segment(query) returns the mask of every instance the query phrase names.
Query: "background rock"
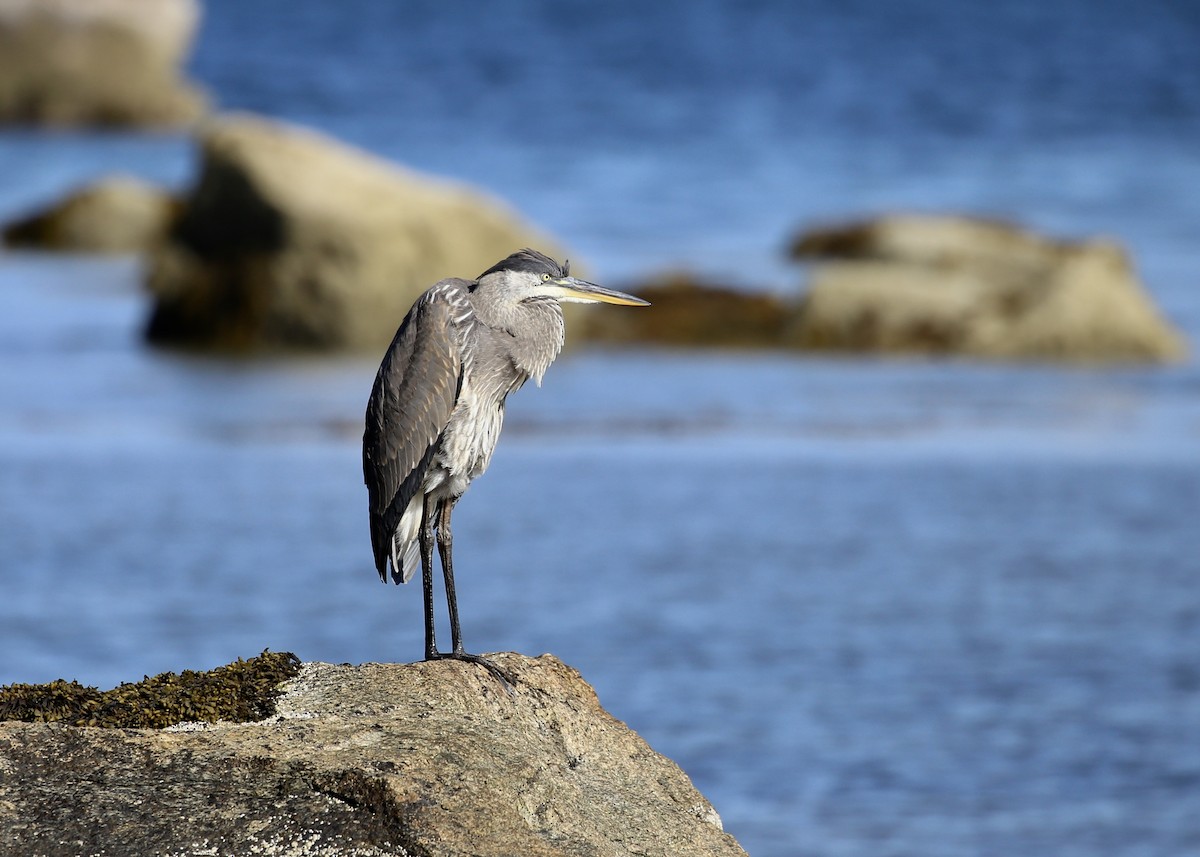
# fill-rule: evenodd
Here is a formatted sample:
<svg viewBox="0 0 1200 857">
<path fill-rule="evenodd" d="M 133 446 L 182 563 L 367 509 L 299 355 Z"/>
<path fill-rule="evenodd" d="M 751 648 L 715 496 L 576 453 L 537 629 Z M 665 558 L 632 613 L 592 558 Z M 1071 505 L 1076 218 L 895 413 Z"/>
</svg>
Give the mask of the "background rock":
<svg viewBox="0 0 1200 857">
<path fill-rule="evenodd" d="M 7 226 L 4 231 L 4 242 L 11 246 L 96 253 L 127 253 L 144 252 L 161 240 L 177 207 L 175 200 L 165 191 L 133 177 L 111 176 L 80 189 L 55 205 Z"/>
<path fill-rule="evenodd" d="M 594 692 L 575 671 L 548 655 L 535 659 L 502 653 L 495 660 L 520 678 L 513 694 L 482 668 L 454 661 L 359 666 L 307 664 L 276 705 L 277 716 L 258 723 L 183 726 L 161 731 L 81 728 L 50 724 L 0 723 L 0 853 L 57 855 L 89 853 L 532 855 L 745 855 L 731 836 L 722 832 L 716 812 L 676 766 L 601 708 Z"/>
<path fill-rule="evenodd" d="M 794 322 L 795 306 L 777 296 L 760 292 L 705 284 L 681 272 L 621 287 L 651 302 L 652 311 L 635 313 L 589 312 L 572 327 L 580 337 L 591 341 L 622 344 L 633 343 L 696 347 L 765 348 L 782 347 Z"/>
<path fill-rule="evenodd" d="M 802 234 L 793 247 L 794 257 L 824 259 L 816 264 L 794 336 L 802 347 L 869 351 L 954 353 L 988 358 L 1087 361 L 1161 362 L 1182 359 L 1186 350 L 1181 338 L 1151 303 L 1121 247 L 1107 241 L 1066 242 L 1049 239 L 1003 223 L 955 217 L 895 216 Z"/>
<path fill-rule="evenodd" d="M 467 187 L 417 175 L 315 133 L 245 115 L 234 115 L 209 123 L 201 133 L 202 169 L 198 183 L 184 199 L 182 212 L 165 245 L 150 256 L 149 287 L 157 302 L 147 332 L 151 341 L 217 349 L 376 349 L 386 346 L 417 294 L 446 276 L 473 277 L 520 247 L 533 246 L 561 259 L 561 252 L 499 202 Z"/>
<path fill-rule="evenodd" d="M 192 121 L 204 111 L 204 99 L 195 88 L 181 80 L 180 73 L 198 23 L 200 10 L 196 0 L 0 0 L 0 121 L 55 124 L 171 125 Z"/>
</svg>

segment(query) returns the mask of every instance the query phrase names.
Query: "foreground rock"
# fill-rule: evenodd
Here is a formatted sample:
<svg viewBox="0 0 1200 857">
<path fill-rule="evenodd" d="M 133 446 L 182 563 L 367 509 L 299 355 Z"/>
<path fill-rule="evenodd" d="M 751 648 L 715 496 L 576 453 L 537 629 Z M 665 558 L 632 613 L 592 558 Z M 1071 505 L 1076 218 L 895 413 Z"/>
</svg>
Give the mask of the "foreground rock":
<svg viewBox="0 0 1200 857">
<path fill-rule="evenodd" d="M 679 769 L 602 709 L 593 691 L 577 673 L 549 655 L 534 659 L 503 653 L 495 659 L 520 678 L 512 695 L 485 670 L 458 662 L 348 666 L 307 663 L 277 703 L 277 716 L 258 723 L 220 724 L 157 731 L 81 728 L 52 724 L 2 723 L 0 732 L 0 854 L 55 854 L 104 853 L 514 855 L 744 855 L 732 837 L 722 832 L 716 813 Z"/>
<path fill-rule="evenodd" d="M 158 244 L 164 236 L 177 205 L 174 199 L 164 190 L 132 177 L 112 176 L 93 183 L 71 194 L 64 200 L 6 227 L 3 234 L 5 243 L 10 246 L 74 252 L 101 253 L 141 253 Z"/>
<path fill-rule="evenodd" d="M 150 257 L 149 285 L 156 301 L 147 336 L 154 342 L 217 349 L 377 349 L 386 345 L 417 294 L 446 276 L 473 277 L 522 246 L 534 246 L 552 254 L 559 251 L 503 205 L 477 191 L 410 172 L 312 132 L 240 114 L 212 122 L 201 132 L 202 170 L 198 183 L 188 195 L 167 243 Z"/>
<path fill-rule="evenodd" d="M 798 259 L 818 259 L 795 334 L 801 347 L 863 351 L 949 353 L 989 358 L 1108 362 L 1161 362 L 1182 359 L 1186 350 L 1182 340 L 1152 304 L 1120 247 L 1104 240 L 1073 242 L 1052 240 L 1003 223 L 955 217 L 896 216 L 807 233 L 798 239 L 792 251 Z"/>
<path fill-rule="evenodd" d="M 188 53 L 200 16 L 197 0 L 0 0 L 0 122 L 165 126 L 194 121 L 204 110 L 204 97 L 180 78 L 180 69 Z"/>
</svg>

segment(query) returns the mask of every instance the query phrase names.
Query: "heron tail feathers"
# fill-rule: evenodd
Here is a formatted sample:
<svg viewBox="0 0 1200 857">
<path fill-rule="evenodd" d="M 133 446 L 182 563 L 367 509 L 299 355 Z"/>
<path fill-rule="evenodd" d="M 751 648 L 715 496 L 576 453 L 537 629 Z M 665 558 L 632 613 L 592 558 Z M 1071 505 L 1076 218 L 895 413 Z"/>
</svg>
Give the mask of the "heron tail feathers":
<svg viewBox="0 0 1200 857">
<path fill-rule="evenodd" d="M 402 541 L 402 535 L 398 532 L 393 535 L 391 550 L 392 579 L 396 583 L 408 583 L 413 576 L 420 563 L 419 543 L 415 540 Z"/>
<path fill-rule="evenodd" d="M 423 507 L 423 496 L 418 494 L 409 503 L 391 536 L 389 556 L 391 562 L 393 583 L 408 583 L 420 565 L 420 553 L 419 536 Z"/>
</svg>

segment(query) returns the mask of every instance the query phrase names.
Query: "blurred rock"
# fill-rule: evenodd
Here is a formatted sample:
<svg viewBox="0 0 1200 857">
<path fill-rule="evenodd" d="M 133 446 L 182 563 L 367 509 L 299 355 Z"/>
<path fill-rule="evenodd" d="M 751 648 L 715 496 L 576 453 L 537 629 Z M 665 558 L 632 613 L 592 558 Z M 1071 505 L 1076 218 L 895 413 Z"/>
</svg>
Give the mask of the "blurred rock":
<svg viewBox="0 0 1200 857">
<path fill-rule="evenodd" d="M 177 205 L 174 199 L 164 190 L 132 177 L 112 176 L 82 188 L 51 207 L 7 226 L 3 232 L 4 242 L 10 246 L 93 253 L 140 253 L 157 244 L 164 236 Z"/>
<path fill-rule="evenodd" d="M 1187 351 L 1182 339 L 1152 304 L 1120 246 L 1106 240 L 1071 242 L 1049 239 L 1008 224 L 960 217 L 894 216 L 801 234 L 792 247 L 795 258 L 817 259 L 795 333 L 801 347 L 863 351 L 961 354 L 985 358 L 1106 362 L 1161 362 L 1181 359 Z"/>
<path fill-rule="evenodd" d="M 628 286 L 628 290 L 652 303 L 652 311 L 634 313 L 586 312 L 572 328 L 580 338 L 596 342 L 623 344 L 634 343 L 696 347 L 767 348 L 788 345 L 788 333 L 794 321 L 795 307 L 774 295 L 706 284 L 682 273 L 676 273 Z"/>
<path fill-rule="evenodd" d="M 379 349 L 387 344 L 416 296 L 435 282 L 449 276 L 474 277 L 515 250 L 529 245 L 561 258 L 561 252 L 500 202 L 468 187 L 416 174 L 313 132 L 246 115 L 232 115 L 208 123 L 201 131 L 202 169 L 197 185 L 188 193 L 167 242 L 149 257 L 149 286 L 156 304 L 146 335 L 154 342 L 227 350 L 270 349 Z"/>
<path fill-rule="evenodd" d="M 511 695 L 491 674 L 474 665 L 454 661 L 361 665 L 306 664 L 276 704 L 276 716 L 257 723 L 186 724 L 164 730 L 83 728 L 41 723 L 0 723 L 0 854 L 393 854 L 558 857 L 607 854 L 746 857 L 734 839 L 722 831 L 719 816 L 682 771 L 601 707 L 593 690 L 576 672 L 548 654 L 535 659 L 502 653 L 493 657 L 520 679 Z"/>
<path fill-rule="evenodd" d="M 0 0 L 0 122 L 38 123 L 56 125 L 113 125 L 168 126 L 194 121 L 204 111 L 205 99 L 193 86 L 182 81 L 179 74 L 198 24 L 200 9 L 196 0 Z"/>
</svg>

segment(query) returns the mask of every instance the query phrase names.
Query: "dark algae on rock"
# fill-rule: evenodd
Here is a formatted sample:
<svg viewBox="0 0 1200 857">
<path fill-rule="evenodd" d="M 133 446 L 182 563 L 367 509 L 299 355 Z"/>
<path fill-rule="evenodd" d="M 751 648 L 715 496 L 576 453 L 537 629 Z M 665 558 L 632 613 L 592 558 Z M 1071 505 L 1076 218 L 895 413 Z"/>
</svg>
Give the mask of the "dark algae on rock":
<svg viewBox="0 0 1200 857">
<path fill-rule="evenodd" d="M 34 722 L 60 722 L 68 725 L 114 728 L 163 728 L 184 722 L 205 721 L 253 722 L 273 715 L 281 684 L 298 673 L 301 661 L 293 654 L 264 651 L 261 655 L 203 672 L 188 670 L 179 673 L 167 672 L 105 691 L 60 679 L 46 684 L 13 684 L 0 688 L 0 720 Z"/>
</svg>

